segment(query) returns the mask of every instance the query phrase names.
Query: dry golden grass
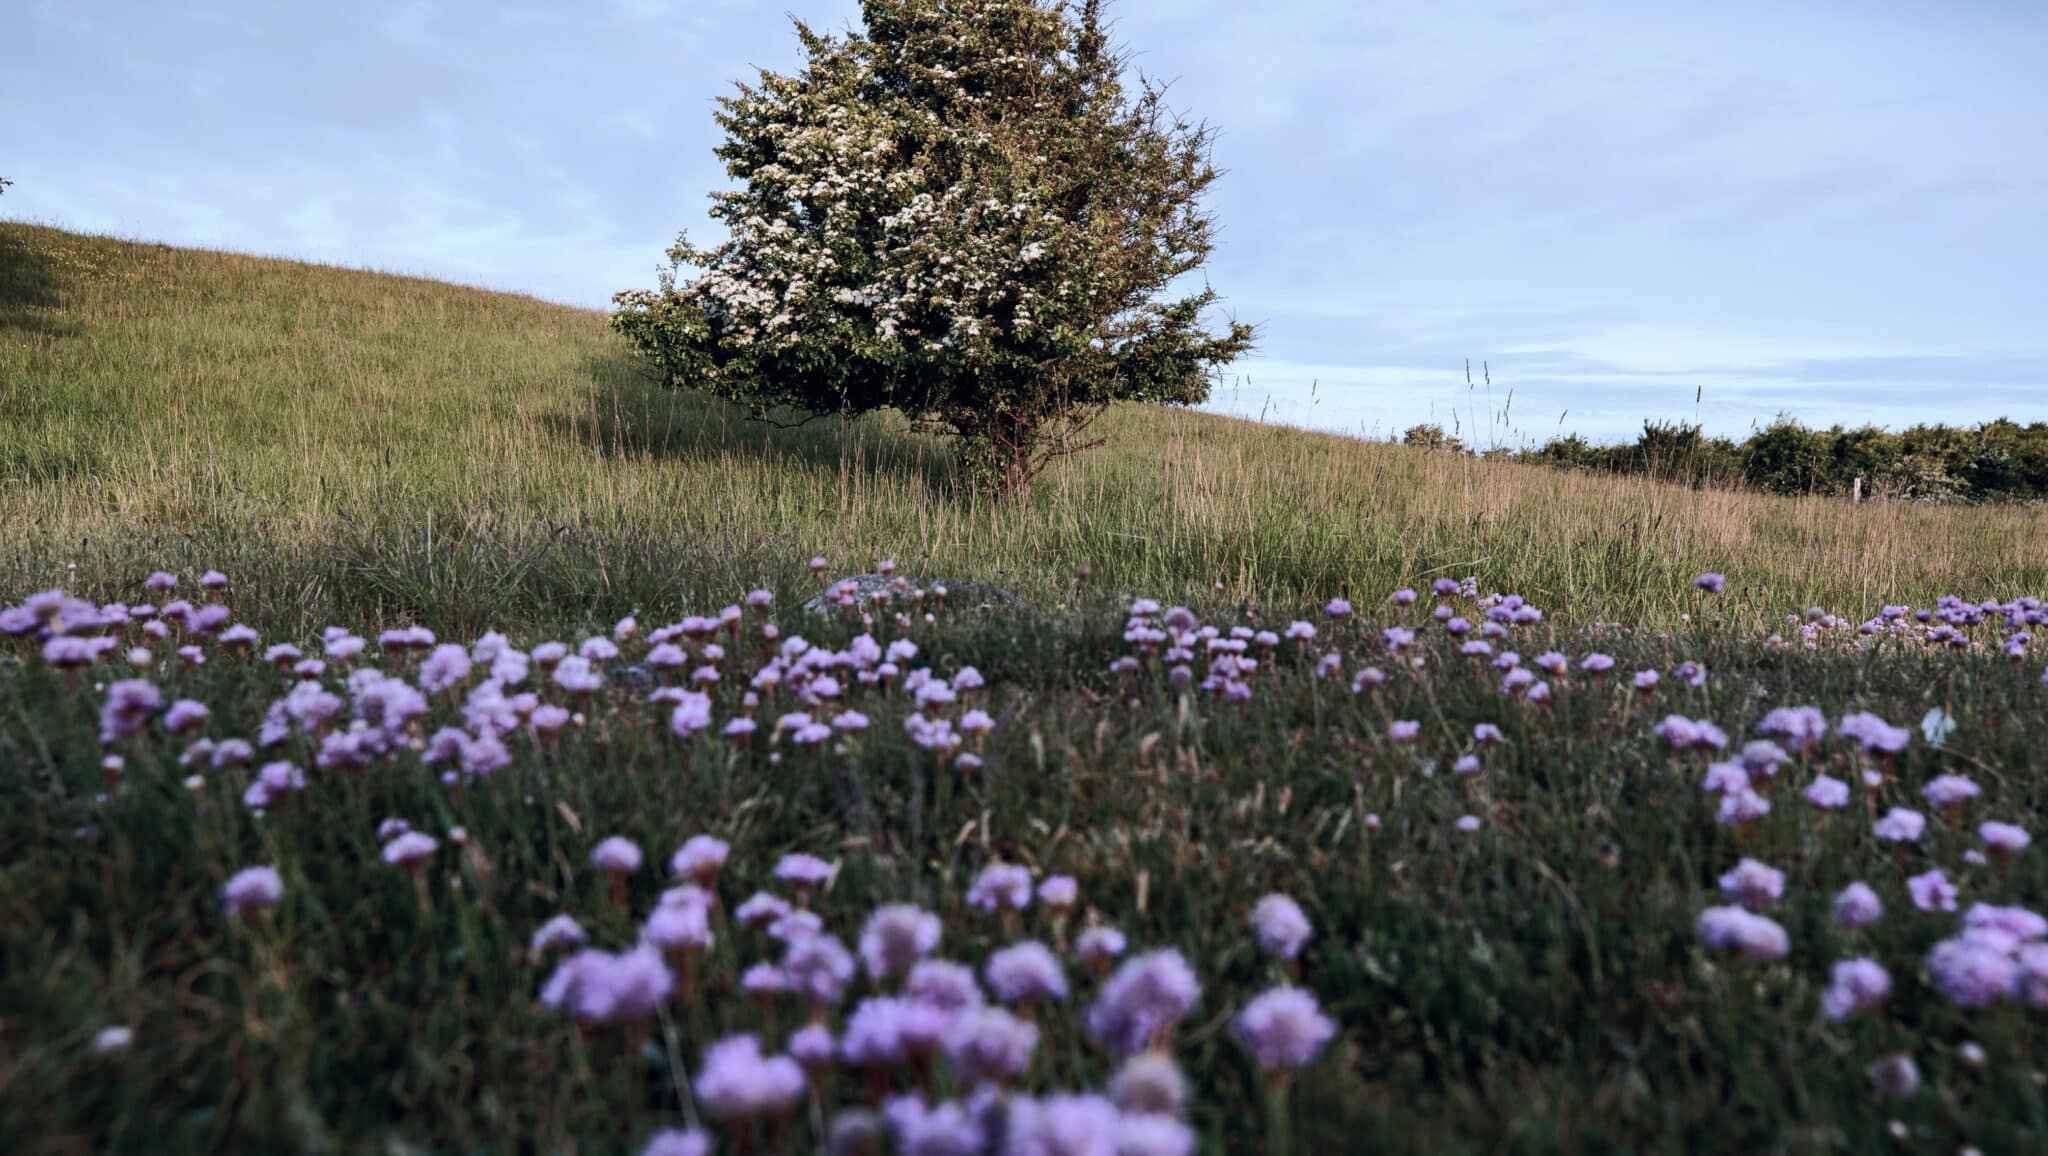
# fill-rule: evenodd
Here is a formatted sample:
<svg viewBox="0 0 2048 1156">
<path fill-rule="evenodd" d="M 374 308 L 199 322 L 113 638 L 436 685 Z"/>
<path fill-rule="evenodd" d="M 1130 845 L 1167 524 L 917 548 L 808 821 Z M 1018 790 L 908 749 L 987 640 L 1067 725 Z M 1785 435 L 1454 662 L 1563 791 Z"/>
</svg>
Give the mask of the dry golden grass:
<svg viewBox="0 0 2048 1156">
<path fill-rule="evenodd" d="M 1372 598 L 1433 576 L 1473 574 L 1577 619 L 1666 621 L 1692 604 L 1683 582 L 1701 569 L 1727 571 L 1736 591 L 1723 610 L 1772 615 L 1818 603 L 1847 615 L 1946 592 L 1999 597 L 2043 586 L 2048 517 L 2040 508 L 1932 508 L 1703 491 L 1419 451 L 1193 413 L 1132 406 L 1105 418 L 1108 446 L 1056 465 L 1025 502 L 1005 509 L 957 490 L 944 446 L 911 438 L 890 418 L 772 431 L 697 396 L 658 389 L 595 312 L 418 279 L 104 239 L 5 223 L 0 231 L 0 508 L 9 528 L 8 587 L 60 581 L 75 561 L 79 579 L 118 597 L 157 564 L 208 564 L 268 575 L 265 589 L 298 591 L 255 612 L 311 621 L 346 609 L 448 621 L 602 617 L 626 609 L 718 600 L 759 582 L 797 583 L 812 552 L 850 561 L 890 553 L 912 571 L 992 580 L 1048 603 L 1095 590 L 1202 598 L 1220 581 L 1231 599 Z"/>
</svg>

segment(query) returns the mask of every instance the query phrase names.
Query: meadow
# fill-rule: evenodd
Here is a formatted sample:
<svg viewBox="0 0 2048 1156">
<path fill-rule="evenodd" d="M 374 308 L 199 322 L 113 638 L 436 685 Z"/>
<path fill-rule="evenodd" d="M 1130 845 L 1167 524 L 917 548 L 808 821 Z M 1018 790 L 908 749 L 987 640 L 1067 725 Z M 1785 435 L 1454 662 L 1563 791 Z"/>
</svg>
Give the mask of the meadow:
<svg viewBox="0 0 2048 1156">
<path fill-rule="evenodd" d="M 430 282 L 0 226 L 0 510 L 9 528 L 0 600 L 0 1147 L 12 1151 L 552 1151 L 948 1153 L 2031 1151 L 2043 1146 L 2048 871 L 2028 845 L 2043 816 L 2040 511 L 1811 501 L 1628 483 L 1142 408 L 1113 413 L 1109 447 L 1062 464 L 1015 508 L 961 494 L 941 450 L 884 421 L 774 431 L 648 381 L 592 313 Z M 1025 605 L 994 609 L 939 592 L 929 575 L 1014 588 Z M 839 577 L 896 569 L 881 598 L 855 598 Z"/>
</svg>

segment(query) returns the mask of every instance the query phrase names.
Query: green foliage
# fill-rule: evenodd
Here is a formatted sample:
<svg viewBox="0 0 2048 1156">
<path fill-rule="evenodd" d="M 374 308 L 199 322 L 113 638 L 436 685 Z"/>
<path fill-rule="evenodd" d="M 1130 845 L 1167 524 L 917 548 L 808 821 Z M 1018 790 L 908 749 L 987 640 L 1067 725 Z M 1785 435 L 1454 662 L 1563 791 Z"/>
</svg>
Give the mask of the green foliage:
<svg viewBox="0 0 2048 1156">
<path fill-rule="evenodd" d="M 722 101 L 716 118 L 728 137 L 717 152 L 738 187 L 712 197 L 730 239 L 708 250 L 678 239 L 658 290 L 619 293 L 614 324 L 677 385 L 706 390 L 754 411 L 855 416 L 891 407 L 924 427 L 956 434 L 969 479 L 1014 497 L 1054 458 L 1093 444 L 1083 436 L 1112 402 L 1187 404 L 1205 399 L 1213 370 L 1250 348 L 1254 330 L 1236 321 L 1211 334 L 1203 316 L 1219 299 L 1208 286 L 1176 299 L 1161 296 L 1202 266 L 1214 228 L 1198 199 L 1217 175 L 1208 160 L 1213 131 L 1167 110 L 1159 87 L 1142 78 L 1130 89 L 1095 0 L 1076 5 L 1038 0 L 864 0 L 862 29 L 833 37 L 796 25 L 808 62 L 794 77 L 768 73 Z"/>
<path fill-rule="evenodd" d="M 1465 453 L 1467 448 L 1462 440 L 1446 432 L 1441 425 L 1431 423 L 1412 426 L 1404 431 L 1401 440 L 1404 445 L 1434 452 Z"/>
<path fill-rule="evenodd" d="M 1895 434 L 1875 427 L 1812 429 L 1782 415 L 1742 443 L 1703 437 L 1698 425 L 1647 423 L 1637 442 L 1610 446 L 1595 445 L 1576 435 L 1558 438 L 1516 457 L 1555 466 L 1651 476 L 1662 480 L 1709 486 L 1744 486 L 1780 495 L 1849 496 L 1861 478 L 1863 496 L 1934 503 L 2012 500 L 2036 501 L 2048 497 L 2048 423 L 2017 424 L 2004 418 L 1969 430 L 1920 425 Z"/>
</svg>

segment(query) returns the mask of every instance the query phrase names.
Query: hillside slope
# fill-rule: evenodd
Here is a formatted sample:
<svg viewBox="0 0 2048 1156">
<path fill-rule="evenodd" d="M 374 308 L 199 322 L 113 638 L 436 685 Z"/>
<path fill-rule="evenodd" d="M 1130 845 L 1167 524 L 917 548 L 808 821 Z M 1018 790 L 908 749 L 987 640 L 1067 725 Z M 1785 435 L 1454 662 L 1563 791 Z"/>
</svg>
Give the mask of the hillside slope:
<svg viewBox="0 0 2048 1156">
<path fill-rule="evenodd" d="M 123 598 L 154 565 L 210 565 L 263 580 L 254 619 L 303 627 L 337 617 L 428 615 L 451 630 L 488 621 L 595 621 L 637 608 L 697 606 L 764 582 L 799 588 L 813 552 L 852 562 L 891 553 L 910 571 L 990 579 L 1048 603 L 1092 591 L 1207 598 L 1219 581 L 1230 599 L 1372 598 L 1447 573 L 1526 593 L 1578 619 L 1669 620 L 1692 572 L 1724 569 L 1734 580 L 1725 608 L 1756 616 L 1819 603 L 1849 614 L 1949 591 L 1994 597 L 2042 587 L 2044 514 L 2028 509 L 1941 510 L 1703 492 L 1438 455 L 1199 414 L 1133 406 L 1105 418 L 1109 445 L 1057 466 L 1020 507 L 998 508 L 956 492 L 943 447 L 908 437 L 889 419 L 779 431 L 743 421 L 717 403 L 656 388 L 594 312 L 412 278 L 99 238 L 0 222 L 0 516 L 10 528 L 0 581 L 9 590 L 64 580 Z"/>
</svg>

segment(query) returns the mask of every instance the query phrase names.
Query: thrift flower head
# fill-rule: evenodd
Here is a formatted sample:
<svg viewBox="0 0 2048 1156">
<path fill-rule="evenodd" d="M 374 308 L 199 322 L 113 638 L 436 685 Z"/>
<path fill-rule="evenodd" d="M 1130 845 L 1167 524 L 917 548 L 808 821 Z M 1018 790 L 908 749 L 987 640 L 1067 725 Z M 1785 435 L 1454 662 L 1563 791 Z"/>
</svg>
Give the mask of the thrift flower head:
<svg viewBox="0 0 2048 1156">
<path fill-rule="evenodd" d="M 1253 998 L 1232 1022 L 1232 1033 L 1266 1071 L 1305 1067 L 1312 1062 L 1335 1033 L 1335 1025 L 1321 1011 L 1313 995 L 1301 988 L 1281 987 L 1270 989 Z"/>
<path fill-rule="evenodd" d="M 1721 876 L 1719 882 L 1724 897 L 1752 910 L 1760 908 L 1779 899 L 1783 894 L 1785 879 L 1784 873 L 1751 858 L 1743 858 L 1737 867 Z"/>
<path fill-rule="evenodd" d="M 643 1020 L 653 1015 L 673 990 L 674 976 L 654 946 L 644 945 L 616 955 L 586 948 L 562 962 L 542 990 L 541 1001 L 548 1008 L 565 1012 L 586 1023 L 611 1023 Z"/>
<path fill-rule="evenodd" d="M 1261 949 L 1275 958 L 1294 960 L 1313 935 L 1313 927 L 1297 903 L 1288 896 L 1276 893 L 1262 897 L 1252 910 L 1251 919 L 1255 939 Z"/>
<path fill-rule="evenodd" d="M 1078 900 L 1078 884 L 1072 876 L 1059 875 L 1049 877 L 1042 881 L 1037 888 L 1037 899 L 1048 908 L 1058 912 L 1072 908 Z"/>
<path fill-rule="evenodd" d="M 653 1134 L 641 1151 L 640 1156 L 712 1156 L 713 1142 L 709 1134 L 699 1129 L 682 1130 L 676 1129 L 662 1129 Z"/>
<path fill-rule="evenodd" d="M 1749 911 L 1741 907 L 1708 907 L 1699 916 L 1697 928 L 1703 943 L 1709 948 L 1735 950 L 1754 960 L 1767 961 L 1782 958 L 1789 950 L 1789 940 L 1782 926 L 1767 917 Z"/>
<path fill-rule="evenodd" d="M 870 976 L 879 980 L 905 973 L 920 960 L 935 951 L 941 939 L 942 924 L 937 916 L 911 904 L 893 904 L 877 908 L 868 918 L 861 932 L 859 943 L 860 956 Z"/>
<path fill-rule="evenodd" d="M 964 1074 L 972 1079 L 1002 1083 L 1016 1080 L 1027 1070 L 1040 1038 L 1039 1028 L 1001 1008 L 985 1007 L 961 1013 L 947 1031 L 943 1046 L 948 1059 Z"/>
<path fill-rule="evenodd" d="M 613 836 L 600 841 L 592 850 L 589 861 L 592 867 L 599 871 L 616 875 L 626 875 L 638 871 L 643 861 L 641 849 L 632 841 L 620 836 Z"/>
<path fill-rule="evenodd" d="M 195 728 L 210 715 L 210 709 L 202 703 L 188 699 L 182 699 L 173 703 L 163 716 L 163 724 L 166 730 L 172 733 L 183 733 Z"/>
<path fill-rule="evenodd" d="M 1920 1077 L 1917 1067 L 1909 1056 L 1898 1053 L 1882 1056 L 1870 1066 L 1868 1073 L 1873 1085 L 1881 1094 L 1897 1098 L 1908 1098 L 1917 1093 L 1920 1085 Z"/>
<path fill-rule="evenodd" d="M 1850 789 L 1848 784 L 1826 775 L 1820 775 L 1802 791 L 1802 796 L 1814 806 L 1825 809 L 1843 808 L 1850 800 Z"/>
<path fill-rule="evenodd" d="M 388 865 L 412 868 L 420 864 L 437 850 L 439 843 L 434 837 L 415 831 L 410 831 L 397 836 L 385 844 L 381 853 L 382 860 Z"/>
<path fill-rule="evenodd" d="M 1029 905 L 1032 895 L 1032 886 L 1029 871 L 1020 865 L 1003 864 L 997 863 L 984 868 L 970 889 L 966 899 L 969 904 L 984 911 L 995 911 L 1002 908 L 1023 909 Z"/>
<path fill-rule="evenodd" d="M 1979 825 L 1979 835 L 1982 841 L 1993 850 L 2011 854 L 2024 850 L 2030 845 L 2031 839 L 2029 833 L 2019 826 L 1996 821 L 1986 821 Z"/>
<path fill-rule="evenodd" d="M 1910 738 L 1910 730 L 1892 726 L 1876 715 L 1864 711 L 1843 718 L 1837 728 L 1837 733 L 1858 743 L 1867 754 L 1894 755 L 1904 750 Z"/>
<path fill-rule="evenodd" d="M 1186 1079 L 1178 1065 L 1169 1057 L 1159 1053 L 1145 1052 L 1130 1058 L 1117 1072 L 1110 1085 L 1110 1094 L 1115 1103 L 1127 1113 L 1178 1116 L 1185 1110 L 1188 1094 Z"/>
<path fill-rule="evenodd" d="M 795 1061 L 785 1056 L 763 1057 L 757 1036 L 747 1034 L 724 1038 L 708 1047 L 699 1065 L 695 1088 L 699 1105 L 706 1114 L 722 1121 L 742 1121 L 787 1113 L 795 1107 L 807 1086 L 802 1070 Z"/>
<path fill-rule="evenodd" d="M 834 871 L 831 865 L 823 860 L 805 853 L 791 853 L 783 856 L 775 868 L 775 877 L 800 888 L 815 888 L 821 886 L 831 879 Z"/>
<path fill-rule="evenodd" d="M 904 988 L 916 1000 L 947 1012 L 958 1012 L 983 1005 L 983 996 L 972 969 L 962 964 L 947 960 L 925 959 L 912 966 Z"/>
<path fill-rule="evenodd" d="M 241 916 L 275 907 L 283 897 L 284 887 L 279 873 L 272 866 L 257 866 L 244 869 L 231 876 L 222 889 L 223 908 L 228 916 Z"/>
<path fill-rule="evenodd" d="M 1832 966 L 1829 985 L 1822 997 L 1823 1010 L 1830 1019 L 1840 1021 L 1858 1012 L 1875 1008 L 1890 996 L 1892 985 L 1888 972 L 1874 960 L 1863 958 L 1839 960 Z"/>
<path fill-rule="evenodd" d="M 1902 808 L 1894 807 L 1875 824 L 1874 832 L 1879 839 L 1894 842 L 1915 842 L 1921 837 L 1926 825 L 1926 818 L 1917 812 Z"/>
<path fill-rule="evenodd" d="M 1882 904 L 1875 891 L 1864 882 L 1858 881 L 1850 884 L 1833 898 L 1833 911 L 1837 922 L 1845 928 L 1858 929 L 1875 924 L 1882 916 Z"/>
<path fill-rule="evenodd" d="M 1709 572 L 1700 574 L 1691 581 L 1693 586 L 1709 593 L 1720 593 L 1725 587 L 1725 578 L 1721 573 Z"/>
<path fill-rule="evenodd" d="M 1200 984 L 1184 957 L 1176 950 L 1163 948 L 1126 960 L 1104 986 L 1086 1016 L 1087 1033 L 1101 1045 L 1126 1056 L 1144 1050 L 1165 1037 L 1172 1027 L 1193 1010 L 1200 998 Z"/>
<path fill-rule="evenodd" d="M 1942 869 L 1936 868 L 1925 873 L 1907 878 L 1908 891 L 1916 907 L 1923 911 L 1954 911 L 1957 906 L 1958 889 L 1949 881 Z"/>
<path fill-rule="evenodd" d="M 788 945 L 781 966 L 791 991 L 821 1005 L 837 1004 L 854 976 L 855 968 L 853 957 L 835 935 L 814 934 L 793 939 Z"/>
<path fill-rule="evenodd" d="M 1944 773 L 1928 783 L 1922 790 L 1922 796 L 1932 807 L 1945 808 L 1958 805 L 1980 795 L 1982 789 L 1965 776 Z"/>
<path fill-rule="evenodd" d="M 93 1056 L 108 1056 L 126 1052 L 133 1044 L 134 1034 L 131 1028 L 119 1024 L 101 1029 L 93 1038 L 89 1046 L 89 1050 Z"/>
<path fill-rule="evenodd" d="M 1126 947 L 1126 936 L 1116 928 L 1104 925 L 1098 925 L 1086 929 L 1077 937 L 1073 951 L 1076 961 L 1086 966 L 1106 963 L 1122 955 Z"/>
<path fill-rule="evenodd" d="M 1042 942 L 1024 941 L 992 953 L 985 964 L 984 976 L 996 998 L 1007 1003 L 1021 1003 L 1039 1000 L 1063 1001 L 1068 993 L 1067 981 L 1057 957 Z"/>
<path fill-rule="evenodd" d="M 578 946 L 585 942 L 586 936 L 582 926 L 571 916 L 565 913 L 552 917 L 535 932 L 529 945 L 531 951 L 536 957 Z"/>
</svg>

